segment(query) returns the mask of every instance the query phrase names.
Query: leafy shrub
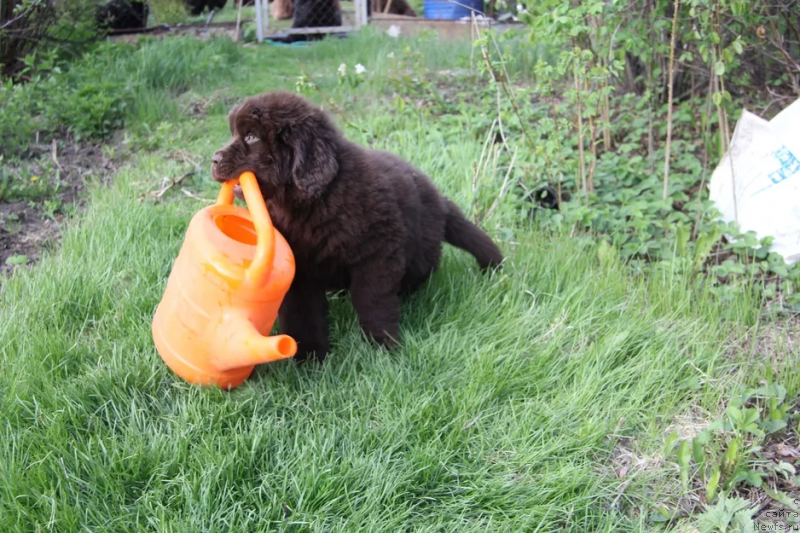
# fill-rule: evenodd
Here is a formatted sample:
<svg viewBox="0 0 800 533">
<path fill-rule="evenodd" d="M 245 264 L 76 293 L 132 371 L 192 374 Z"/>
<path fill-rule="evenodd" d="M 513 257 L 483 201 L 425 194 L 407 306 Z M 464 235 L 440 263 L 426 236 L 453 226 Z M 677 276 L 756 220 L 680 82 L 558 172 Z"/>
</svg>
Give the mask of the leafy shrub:
<svg viewBox="0 0 800 533">
<path fill-rule="evenodd" d="M 543 54 L 534 72 L 526 74 L 502 42 L 497 46 L 488 32 L 476 44 L 484 57 L 484 80 L 440 75 L 424 69 L 421 54 L 409 47 L 392 62 L 390 78 L 397 113 L 418 113 L 442 123 L 465 124 L 482 139 L 494 140 L 484 148 L 485 154 L 476 155 L 474 215 L 480 221 L 504 193 L 504 203 L 516 210 L 518 219 L 535 213 L 537 224 L 546 229 L 588 232 L 603 242 L 602 254 L 626 262 L 634 272 L 663 271 L 692 278 L 725 300 L 742 291 L 757 290 L 775 311 L 792 313 L 800 309 L 800 264 L 788 267 L 780 256 L 769 251 L 770 238 L 759 240 L 721 222 L 705 187 L 719 156 L 721 116 L 711 110 L 710 95 L 686 98 L 674 106 L 669 178 L 664 197 L 664 171 L 667 104 L 652 106 L 651 97 L 617 91 L 592 93 L 591 87 L 600 71 L 591 71 L 573 61 L 561 65 L 558 54 Z M 562 193 L 559 211 L 536 209 L 523 197 L 545 185 Z M 485 180 L 480 176 L 482 168 L 508 168 L 514 162 L 510 173 L 494 173 Z M 508 240 L 514 240 L 513 223 L 506 219 L 501 230 Z M 748 97 L 731 97 L 730 106 L 740 108 Z M 578 127 L 578 108 L 583 122 L 583 140 Z M 584 90 L 575 91 L 575 74 Z M 604 93 L 608 98 L 604 117 Z"/>
<path fill-rule="evenodd" d="M 71 54 L 93 40 L 97 33 L 94 17 L 97 0 L 3 0 L 0 4 L 0 59 L 0 76 L 19 76 L 24 62 L 24 58 L 37 51 L 41 54 L 54 50 L 62 54 Z"/>
<path fill-rule="evenodd" d="M 149 4 L 156 24 L 166 24 L 173 25 L 186 19 L 189 15 L 189 13 L 184 0 L 150 0 Z"/>
<path fill-rule="evenodd" d="M 163 120 L 168 96 L 183 92 L 189 87 L 201 86 L 210 75 L 221 76 L 228 74 L 241 57 L 242 50 L 229 39 L 214 39 L 203 42 L 186 37 L 163 40 L 144 39 L 137 45 L 109 42 L 99 43 L 71 64 L 58 60 L 54 54 L 38 60 L 33 54 L 25 59 L 25 74 L 31 80 L 24 84 L 15 84 L 7 79 L 0 87 L 0 135 L 5 141 L 0 147 L 0 154 L 18 155 L 26 150 L 38 131 L 42 141 L 61 130 L 78 138 L 103 139 L 120 127 L 138 122 Z"/>
</svg>

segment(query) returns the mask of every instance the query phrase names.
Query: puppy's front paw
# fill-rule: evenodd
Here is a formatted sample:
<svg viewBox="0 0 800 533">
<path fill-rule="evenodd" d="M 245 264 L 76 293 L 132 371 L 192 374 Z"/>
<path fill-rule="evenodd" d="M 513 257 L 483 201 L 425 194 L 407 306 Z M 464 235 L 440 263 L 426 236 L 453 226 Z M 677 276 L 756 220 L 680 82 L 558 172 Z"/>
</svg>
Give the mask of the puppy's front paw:
<svg viewBox="0 0 800 533">
<path fill-rule="evenodd" d="M 399 335 L 396 328 L 393 328 L 394 333 L 389 333 L 383 329 L 380 333 L 362 330 L 362 332 L 367 339 L 372 341 L 381 347 L 389 351 L 395 350 L 400 346 Z"/>
<path fill-rule="evenodd" d="M 301 342 L 298 343 L 298 350 L 293 359 L 300 365 L 302 365 L 311 362 L 323 363 L 329 352 L 329 347 L 318 343 Z"/>
</svg>

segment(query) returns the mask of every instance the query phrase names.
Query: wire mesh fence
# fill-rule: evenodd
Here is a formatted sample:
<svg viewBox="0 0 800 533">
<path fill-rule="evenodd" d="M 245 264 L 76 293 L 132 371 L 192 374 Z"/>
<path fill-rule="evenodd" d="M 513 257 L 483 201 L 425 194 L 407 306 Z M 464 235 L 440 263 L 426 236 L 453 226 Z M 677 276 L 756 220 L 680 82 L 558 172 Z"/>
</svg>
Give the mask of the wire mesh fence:
<svg viewBox="0 0 800 533">
<path fill-rule="evenodd" d="M 290 40 L 306 39 L 333 33 L 343 33 L 356 30 L 367 23 L 367 0 L 255 0 L 257 27 L 263 29 L 259 39 L 281 37 Z M 268 2 L 270 9 L 264 9 Z"/>
</svg>

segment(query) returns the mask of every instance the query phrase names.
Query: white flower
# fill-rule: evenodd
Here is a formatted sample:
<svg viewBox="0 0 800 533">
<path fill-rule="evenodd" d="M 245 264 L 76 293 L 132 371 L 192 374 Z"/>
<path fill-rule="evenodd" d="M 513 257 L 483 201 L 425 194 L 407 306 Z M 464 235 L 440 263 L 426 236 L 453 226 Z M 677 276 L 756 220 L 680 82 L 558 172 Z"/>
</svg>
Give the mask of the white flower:
<svg viewBox="0 0 800 533">
<path fill-rule="evenodd" d="M 346 74 L 346 69 L 347 67 L 345 63 L 342 63 L 338 68 L 338 72 L 339 76 L 345 76 Z"/>
<path fill-rule="evenodd" d="M 401 29 L 399 26 L 395 25 L 391 25 L 387 31 L 387 33 L 390 37 L 397 38 L 401 33 Z"/>
<path fill-rule="evenodd" d="M 393 59 L 395 57 L 394 52 L 392 52 L 387 55 L 387 58 Z"/>
<path fill-rule="evenodd" d="M 355 66 L 355 70 L 356 74 L 363 74 L 366 72 L 366 68 L 361 64 L 360 63 Z"/>
</svg>

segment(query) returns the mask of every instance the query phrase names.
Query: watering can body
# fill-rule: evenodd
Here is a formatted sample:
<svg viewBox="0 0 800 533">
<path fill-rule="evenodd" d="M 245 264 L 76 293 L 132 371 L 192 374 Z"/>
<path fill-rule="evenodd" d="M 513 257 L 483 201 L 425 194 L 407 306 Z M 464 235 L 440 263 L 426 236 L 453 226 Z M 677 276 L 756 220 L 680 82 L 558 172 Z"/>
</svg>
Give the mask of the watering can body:
<svg viewBox="0 0 800 533">
<path fill-rule="evenodd" d="M 288 243 L 272 225 L 254 175 L 247 171 L 238 179 L 224 183 L 216 204 L 199 211 L 191 220 L 181 249 L 172 267 L 162 299 L 155 311 L 152 327 L 154 343 L 161 358 L 176 374 L 187 381 L 200 385 L 214 385 L 226 389 L 237 387 L 251 375 L 255 365 L 293 357 L 297 349 L 296 341 L 285 335 L 269 336 L 281 304 L 291 285 L 295 272 L 294 258 Z M 238 182 L 241 186 L 249 209 L 233 205 L 233 186 Z"/>
</svg>

